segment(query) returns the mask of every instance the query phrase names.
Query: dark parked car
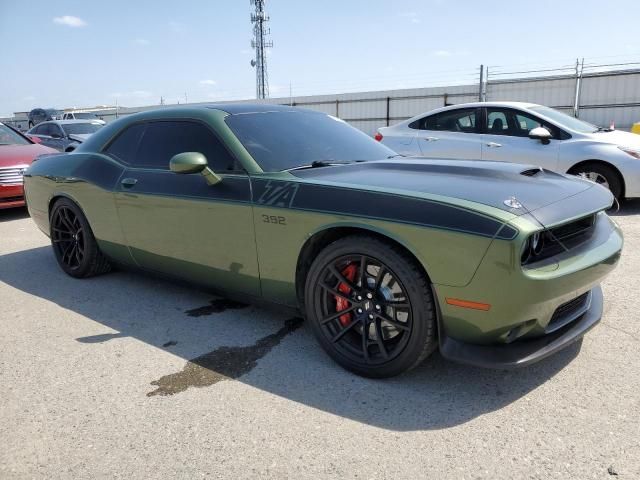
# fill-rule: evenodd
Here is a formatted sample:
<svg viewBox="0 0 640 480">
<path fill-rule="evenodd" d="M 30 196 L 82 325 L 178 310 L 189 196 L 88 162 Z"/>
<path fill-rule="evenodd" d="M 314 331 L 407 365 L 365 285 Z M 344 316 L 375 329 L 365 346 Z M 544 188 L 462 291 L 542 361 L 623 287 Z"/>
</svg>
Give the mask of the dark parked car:
<svg viewBox="0 0 640 480">
<path fill-rule="evenodd" d="M 49 121 L 41 123 L 30 129 L 26 134 L 32 138 L 38 138 L 42 144 L 56 149 L 60 151 L 68 152 L 72 151 L 81 143 L 98 130 L 103 127 L 103 123 L 99 121 L 71 120 L 64 120 L 60 121 Z"/>
<path fill-rule="evenodd" d="M 47 109 L 37 108 L 30 111 L 28 115 L 29 125 L 29 129 L 36 125 L 42 122 L 47 121 L 54 120 L 63 113 L 59 110 L 53 109 Z"/>
</svg>

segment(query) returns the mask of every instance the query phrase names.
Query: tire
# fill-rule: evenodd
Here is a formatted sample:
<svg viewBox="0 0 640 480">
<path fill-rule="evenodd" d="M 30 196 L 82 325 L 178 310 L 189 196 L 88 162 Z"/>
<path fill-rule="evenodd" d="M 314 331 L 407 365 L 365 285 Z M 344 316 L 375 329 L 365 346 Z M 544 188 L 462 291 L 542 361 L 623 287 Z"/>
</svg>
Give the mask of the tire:
<svg viewBox="0 0 640 480">
<path fill-rule="evenodd" d="M 29 129 L 33 128 L 34 124 L 33 122 L 29 121 L 28 124 Z"/>
<path fill-rule="evenodd" d="M 62 270 L 69 275 L 76 278 L 86 278 L 111 271 L 111 266 L 108 260 L 100 251 L 88 221 L 78 206 L 67 198 L 62 198 L 55 203 L 50 213 L 50 236 L 55 257 Z"/>
<path fill-rule="evenodd" d="M 305 282 L 305 311 L 307 322 L 322 347 L 342 367 L 359 375 L 375 378 L 383 378 L 397 375 L 416 367 L 437 348 L 435 304 L 429 282 L 414 260 L 399 247 L 365 235 L 355 235 L 340 239 L 325 247 L 312 263 Z M 360 273 L 366 271 L 364 282 Z"/>
<path fill-rule="evenodd" d="M 572 174 L 585 177 L 608 188 L 611 192 L 619 201 L 623 200 L 622 196 L 623 192 L 623 184 L 617 171 L 611 167 L 603 163 L 594 162 L 590 162 L 579 166 L 571 171 Z"/>
</svg>

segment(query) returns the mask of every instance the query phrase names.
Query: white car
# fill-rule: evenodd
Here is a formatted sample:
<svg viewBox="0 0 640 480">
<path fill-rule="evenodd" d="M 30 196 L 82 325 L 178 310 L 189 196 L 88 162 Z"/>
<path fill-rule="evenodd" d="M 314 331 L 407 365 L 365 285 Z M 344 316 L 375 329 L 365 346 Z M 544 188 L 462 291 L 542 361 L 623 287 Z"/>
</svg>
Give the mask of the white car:
<svg viewBox="0 0 640 480">
<path fill-rule="evenodd" d="M 89 112 L 67 112 L 63 114 L 61 120 L 86 120 L 104 125 L 107 123 L 93 113 Z"/>
<path fill-rule="evenodd" d="M 401 155 L 435 158 L 500 161 L 535 165 L 558 172 L 580 175 L 609 188 L 618 199 L 629 197 L 640 197 L 640 135 L 598 127 L 548 107 L 529 103 L 505 102 L 483 102 L 463 104 L 441 108 L 412 118 L 392 126 L 378 129 L 375 138 Z"/>
</svg>

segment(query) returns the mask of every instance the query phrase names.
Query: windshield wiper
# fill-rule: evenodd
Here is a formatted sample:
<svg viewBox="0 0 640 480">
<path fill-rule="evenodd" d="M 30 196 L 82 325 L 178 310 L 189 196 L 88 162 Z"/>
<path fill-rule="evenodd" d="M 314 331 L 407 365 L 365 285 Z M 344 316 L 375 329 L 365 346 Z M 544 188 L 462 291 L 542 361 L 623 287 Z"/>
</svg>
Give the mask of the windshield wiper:
<svg viewBox="0 0 640 480">
<path fill-rule="evenodd" d="M 596 130 L 592 133 L 603 132 L 610 132 L 614 130 L 611 128 L 604 127 L 598 126 Z"/>
<path fill-rule="evenodd" d="M 390 155 L 385 158 L 390 159 L 398 157 L 405 157 L 405 155 L 400 154 L 396 154 L 394 155 Z"/>
<path fill-rule="evenodd" d="M 282 171 L 292 171 L 304 169 L 317 168 L 332 166 L 343 165 L 355 163 L 351 161 L 334 161 L 320 160 L 316 160 L 309 164 L 301 165 L 287 169 Z"/>
</svg>

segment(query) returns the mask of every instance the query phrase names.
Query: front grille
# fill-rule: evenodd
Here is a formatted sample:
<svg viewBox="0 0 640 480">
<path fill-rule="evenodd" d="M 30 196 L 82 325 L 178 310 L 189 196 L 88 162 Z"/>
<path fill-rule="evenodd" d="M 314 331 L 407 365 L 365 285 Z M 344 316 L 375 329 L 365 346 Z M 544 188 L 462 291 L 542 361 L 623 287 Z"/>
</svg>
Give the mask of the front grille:
<svg viewBox="0 0 640 480">
<path fill-rule="evenodd" d="M 585 293 L 559 306 L 555 311 L 549 323 L 545 329 L 546 333 L 550 333 L 559 329 L 575 320 L 583 314 L 585 313 L 589 306 L 590 292 L 585 292 Z"/>
<path fill-rule="evenodd" d="M 0 168 L 0 185 L 19 185 L 23 183 L 23 174 L 27 166 L 17 166 L 19 167 Z"/>
<path fill-rule="evenodd" d="M 522 264 L 524 265 L 543 260 L 554 256 L 563 252 L 577 247 L 591 238 L 595 229 L 596 213 L 568 223 L 540 232 L 542 245 L 536 253 L 525 250 L 522 257 Z"/>
</svg>

